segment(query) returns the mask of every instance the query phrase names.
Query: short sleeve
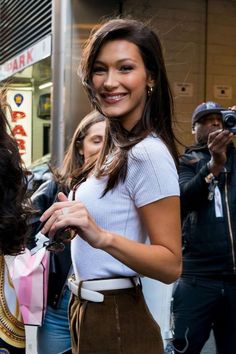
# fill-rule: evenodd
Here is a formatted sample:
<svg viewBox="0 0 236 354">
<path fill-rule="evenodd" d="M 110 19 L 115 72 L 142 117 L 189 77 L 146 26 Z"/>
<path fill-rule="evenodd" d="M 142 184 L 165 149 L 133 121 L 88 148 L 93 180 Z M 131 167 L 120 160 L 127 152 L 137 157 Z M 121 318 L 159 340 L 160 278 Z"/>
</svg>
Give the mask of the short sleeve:
<svg viewBox="0 0 236 354">
<path fill-rule="evenodd" d="M 179 187 L 178 176 L 174 161 L 166 145 L 158 137 L 150 136 L 145 139 L 133 147 L 129 153 L 128 158 L 127 181 L 127 187 L 131 197 L 134 201 L 136 207 L 141 207 L 145 205 L 169 196 L 180 196 Z"/>
</svg>

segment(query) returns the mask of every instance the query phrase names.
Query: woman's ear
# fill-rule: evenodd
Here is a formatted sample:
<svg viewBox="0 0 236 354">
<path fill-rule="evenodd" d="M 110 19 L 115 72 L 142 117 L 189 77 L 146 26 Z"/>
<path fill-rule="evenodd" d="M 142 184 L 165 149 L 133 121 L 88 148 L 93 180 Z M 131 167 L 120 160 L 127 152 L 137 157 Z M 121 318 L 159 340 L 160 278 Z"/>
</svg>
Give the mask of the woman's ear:
<svg viewBox="0 0 236 354">
<path fill-rule="evenodd" d="M 148 96 L 152 96 L 151 95 L 154 89 L 155 84 L 155 80 L 150 77 L 151 78 L 147 80 L 147 92 Z"/>
<path fill-rule="evenodd" d="M 147 81 L 147 85 L 149 89 L 155 88 L 154 87 L 156 83 L 156 81 L 157 80 L 153 79 L 152 75 L 148 75 L 150 76 Z"/>
<path fill-rule="evenodd" d="M 76 144 L 76 150 L 77 148 L 79 153 L 82 157 L 84 154 L 83 147 L 83 143 L 80 142 L 82 141 L 77 141 Z"/>
</svg>

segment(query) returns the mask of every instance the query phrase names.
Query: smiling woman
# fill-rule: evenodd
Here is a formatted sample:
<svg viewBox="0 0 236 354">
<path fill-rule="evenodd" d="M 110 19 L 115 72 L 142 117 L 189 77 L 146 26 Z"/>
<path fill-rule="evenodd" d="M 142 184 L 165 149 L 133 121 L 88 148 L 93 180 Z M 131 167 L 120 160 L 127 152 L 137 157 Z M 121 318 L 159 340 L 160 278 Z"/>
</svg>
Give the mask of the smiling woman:
<svg viewBox="0 0 236 354">
<path fill-rule="evenodd" d="M 172 126 L 173 105 L 160 43 L 155 33 L 147 26 L 141 22 L 128 19 L 114 19 L 106 23 L 91 36 L 83 53 L 80 69 L 81 77 L 92 104 L 106 117 L 108 122 L 104 144 L 93 173 L 75 190 L 75 200 L 69 194 L 69 201 L 63 194 L 59 194 L 60 203 L 56 203 L 43 214 L 41 221 L 46 221 L 42 232 L 54 236 L 57 230 L 67 226 L 73 226 L 79 234 L 72 241 L 72 259 L 75 277 L 68 282 L 73 294 L 70 304 L 70 323 L 72 338 L 72 352 L 78 354 L 91 353 L 159 354 L 163 353 L 163 345 L 159 328 L 148 311 L 143 296 L 140 277 L 144 275 L 169 284 L 177 279 L 181 272 L 181 251 L 179 193 L 179 188 L 176 168 L 177 154 Z M 66 214 L 60 211 L 66 209 Z"/>
<path fill-rule="evenodd" d="M 97 97 L 99 104 L 102 108 L 103 114 L 113 118 L 118 117 L 122 122 L 123 127 L 130 131 L 140 118 L 145 107 L 147 91 L 146 88 L 150 88 L 154 86 L 154 78 L 152 78 L 151 73 L 147 73 L 146 69 L 138 48 L 136 45 L 125 40 L 118 40 L 106 43 L 101 49 L 96 59 L 93 70 L 92 79 L 94 88 L 97 93 Z"/>
</svg>

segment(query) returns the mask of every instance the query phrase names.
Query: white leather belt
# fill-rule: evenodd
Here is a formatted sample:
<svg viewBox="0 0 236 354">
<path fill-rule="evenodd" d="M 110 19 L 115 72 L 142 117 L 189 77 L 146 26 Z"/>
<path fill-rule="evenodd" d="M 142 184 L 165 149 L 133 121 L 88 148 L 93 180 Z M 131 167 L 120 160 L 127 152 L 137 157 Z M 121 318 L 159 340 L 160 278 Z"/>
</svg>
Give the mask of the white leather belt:
<svg viewBox="0 0 236 354">
<path fill-rule="evenodd" d="M 139 284 L 139 280 L 137 277 L 129 278 L 125 278 L 105 279 L 99 280 L 83 281 L 80 290 L 80 295 L 79 292 L 79 285 L 71 276 L 68 280 L 68 286 L 72 293 L 77 296 L 80 296 L 82 299 L 94 302 L 104 302 L 104 295 L 98 291 L 100 291 L 126 289 L 134 287 L 134 284 L 137 285 Z"/>
</svg>

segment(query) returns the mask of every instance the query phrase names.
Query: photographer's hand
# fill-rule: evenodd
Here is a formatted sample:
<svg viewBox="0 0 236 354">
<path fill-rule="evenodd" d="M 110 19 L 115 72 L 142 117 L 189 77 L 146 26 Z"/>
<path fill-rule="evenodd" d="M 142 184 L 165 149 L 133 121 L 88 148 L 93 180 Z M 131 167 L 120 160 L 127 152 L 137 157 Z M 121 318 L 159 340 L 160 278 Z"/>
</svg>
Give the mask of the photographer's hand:
<svg viewBox="0 0 236 354">
<path fill-rule="evenodd" d="M 232 139 L 233 134 L 231 133 L 227 130 L 222 130 L 222 129 L 213 132 L 209 134 L 208 139 L 207 145 L 210 153 L 211 155 L 211 159 L 208 165 L 210 172 L 212 172 L 214 176 L 218 176 L 225 164 L 227 160 L 226 150 L 228 144 Z"/>
<path fill-rule="evenodd" d="M 228 107 L 229 110 L 233 110 L 236 111 L 236 105 L 231 106 L 233 107 Z"/>
</svg>

